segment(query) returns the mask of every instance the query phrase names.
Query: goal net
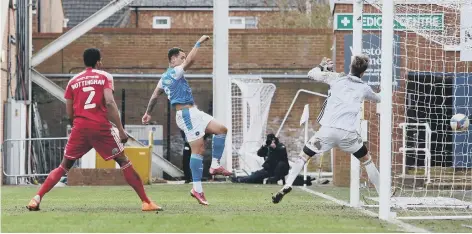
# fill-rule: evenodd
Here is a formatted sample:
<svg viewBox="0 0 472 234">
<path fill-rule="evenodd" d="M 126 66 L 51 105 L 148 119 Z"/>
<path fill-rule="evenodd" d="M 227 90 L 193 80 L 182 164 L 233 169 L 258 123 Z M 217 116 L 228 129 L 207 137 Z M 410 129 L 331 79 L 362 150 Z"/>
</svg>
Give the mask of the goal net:
<svg viewBox="0 0 472 234">
<path fill-rule="evenodd" d="M 472 218 L 472 131 L 454 132 L 450 129 L 449 120 L 455 113 L 462 113 L 469 116 L 472 110 L 472 78 L 468 78 L 469 68 L 468 63 L 461 60 L 461 33 L 472 29 L 472 11 L 465 22 L 461 13 L 470 0 L 432 0 L 410 4 L 398 3 L 403 1 L 395 1 L 394 15 L 393 70 L 392 123 L 392 187 L 391 210 L 397 212 L 397 218 L 407 219 L 464 218 Z M 380 88 L 381 46 L 382 0 L 365 0 L 363 11 L 363 52 L 371 58 L 370 67 L 364 78 L 375 89 Z M 379 116 L 376 112 L 375 104 L 366 104 L 364 118 L 369 121 L 369 150 L 379 167 Z M 369 184 L 364 170 L 361 174 L 361 184 L 366 188 L 362 193 L 366 206 L 377 206 L 378 196 Z"/>
<path fill-rule="evenodd" d="M 261 168 L 265 158 L 257 156 L 257 151 L 263 143 L 265 139 L 266 129 L 268 116 L 272 99 L 276 89 L 275 84 L 263 83 L 262 78 L 257 76 L 245 76 L 243 77 L 233 77 L 231 81 L 232 122 L 232 168 L 236 175 L 247 175 Z"/>
</svg>

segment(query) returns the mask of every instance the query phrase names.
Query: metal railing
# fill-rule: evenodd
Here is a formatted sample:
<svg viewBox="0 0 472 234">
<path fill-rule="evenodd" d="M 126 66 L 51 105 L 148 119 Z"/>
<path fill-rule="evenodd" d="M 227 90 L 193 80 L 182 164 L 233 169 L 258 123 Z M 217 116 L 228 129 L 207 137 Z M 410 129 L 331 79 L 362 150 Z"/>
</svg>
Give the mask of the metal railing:
<svg viewBox="0 0 472 234">
<path fill-rule="evenodd" d="M 3 173 L 7 184 L 12 184 L 25 183 L 28 177 L 47 176 L 49 172 L 60 165 L 68 138 L 66 137 L 59 138 L 41 138 L 19 139 L 7 139 L 2 144 L 2 151 Z"/>
</svg>

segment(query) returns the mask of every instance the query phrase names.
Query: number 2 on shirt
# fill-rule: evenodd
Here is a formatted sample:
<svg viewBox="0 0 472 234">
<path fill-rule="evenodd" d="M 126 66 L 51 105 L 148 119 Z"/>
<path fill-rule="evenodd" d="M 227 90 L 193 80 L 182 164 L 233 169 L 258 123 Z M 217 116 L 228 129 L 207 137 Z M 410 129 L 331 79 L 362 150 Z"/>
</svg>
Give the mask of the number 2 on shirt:
<svg viewBox="0 0 472 234">
<path fill-rule="evenodd" d="M 83 87 L 82 91 L 85 92 L 90 92 L 88 97 L 86 101 L 84 106 L 84 110 L 89 109 L 95 108 L 96 106 L 96 104 L 91 102 L 95 94 L 95 91 L 93 87 Z"/>
</svg>

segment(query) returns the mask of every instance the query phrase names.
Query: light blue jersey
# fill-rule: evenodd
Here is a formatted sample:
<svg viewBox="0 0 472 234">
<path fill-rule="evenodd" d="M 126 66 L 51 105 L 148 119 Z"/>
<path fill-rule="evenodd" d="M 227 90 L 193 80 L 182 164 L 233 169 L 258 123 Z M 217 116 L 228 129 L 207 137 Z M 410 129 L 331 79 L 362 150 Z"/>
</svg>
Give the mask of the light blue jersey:
<svg viewBox="0 0 472 234">
<path fill-rule="evenodd" d="M 168 97 L 172 105 L 179 104 L 189 104 L 193 105 L 194 101 L 191 89 L 187 81 L 184 76 L 184 69 L 180 66 L 172 68 L 168 68 L 166 72 L 163 73 L 160 81 L 159 82 L 158 86 L 164 90 Z"/>
</svg>

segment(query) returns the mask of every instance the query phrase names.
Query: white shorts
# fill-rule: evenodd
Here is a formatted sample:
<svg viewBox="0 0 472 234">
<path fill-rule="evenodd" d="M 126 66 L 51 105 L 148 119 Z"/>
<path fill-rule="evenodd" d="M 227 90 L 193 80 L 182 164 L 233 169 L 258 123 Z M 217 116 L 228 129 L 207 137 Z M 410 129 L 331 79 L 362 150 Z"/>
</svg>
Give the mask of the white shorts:
<svg viewBox="0 0 472 234">
<path fill-rule="evenodd" d="M 176 122 L 179 128 L 184 131 L 188 143 L 197 140 L 201 138 L 205 135 L 205 131 L 207 126 L 214 118 L 211 116 L 195 107 L 185 108 L 176 112 Z"/>
<path fill-rule="evenodd" d="M 319 130 L 309 141 L 306 145 L 308 148 L 318 154 L 323 153 L 330 150 L 335 147 L 337 147 L 343 151 L 352 154 L 356 152 L 363 147 L 363 141 L 360 135 L 356 132 L 351 132 L 344 130 L 335 128 L 325 127 L 322 126 Z"/>
</svg>

